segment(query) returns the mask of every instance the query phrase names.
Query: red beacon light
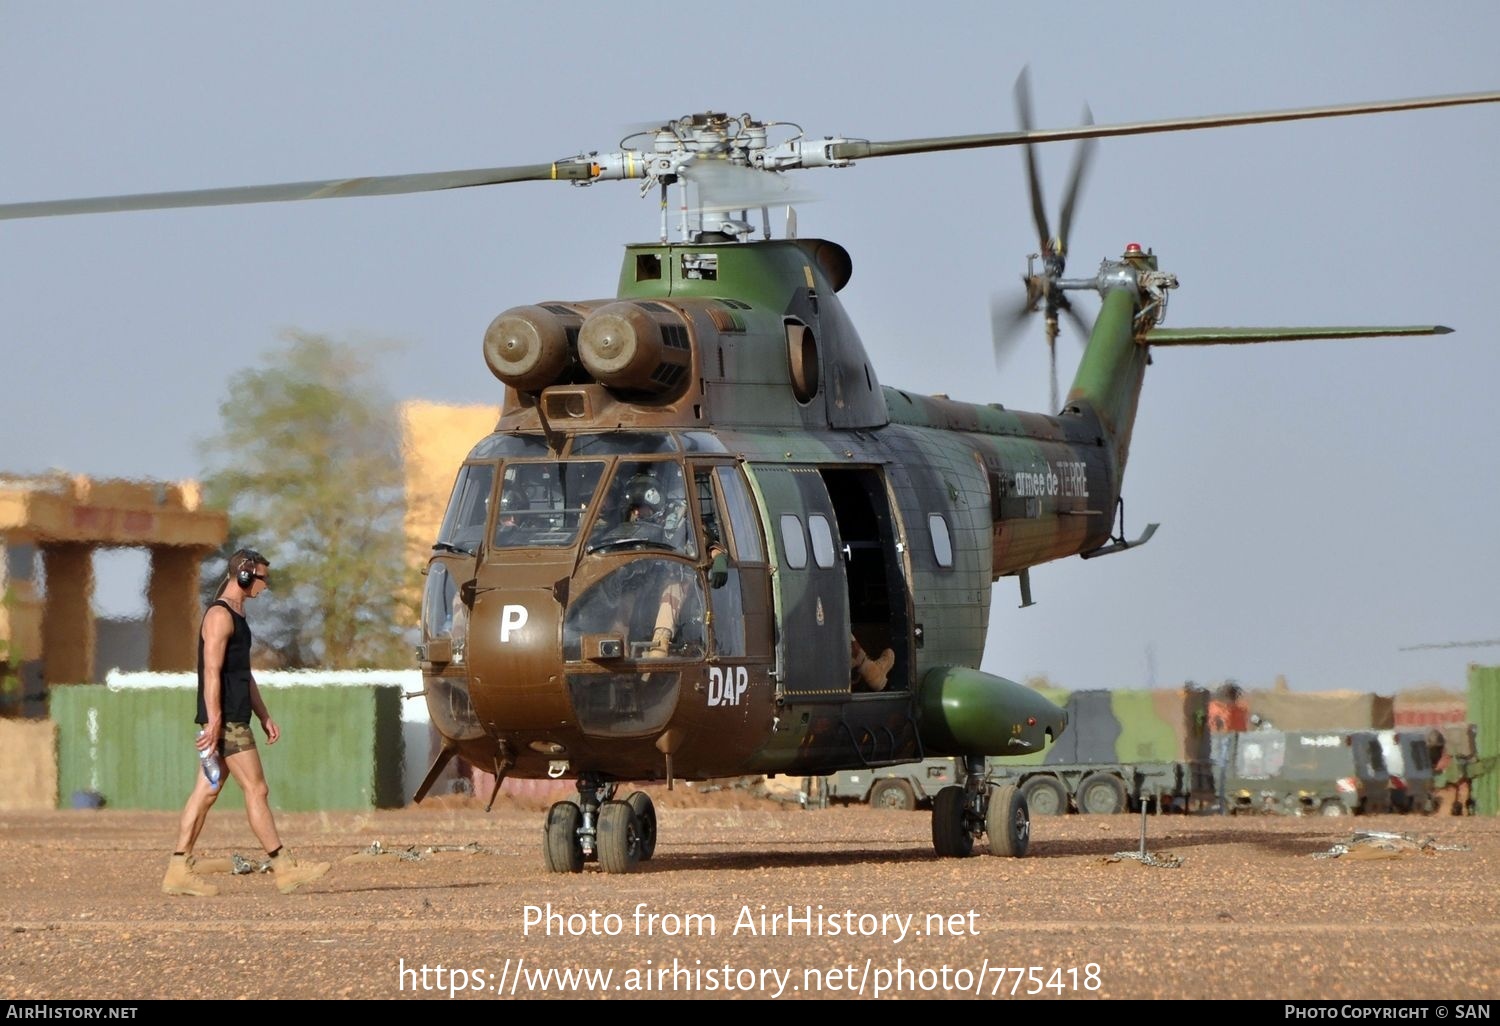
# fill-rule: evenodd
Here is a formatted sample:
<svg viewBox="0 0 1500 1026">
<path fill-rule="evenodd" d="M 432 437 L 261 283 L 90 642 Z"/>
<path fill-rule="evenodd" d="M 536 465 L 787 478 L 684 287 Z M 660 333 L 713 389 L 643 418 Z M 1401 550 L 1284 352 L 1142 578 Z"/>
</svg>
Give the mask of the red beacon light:
<svg viewBox="0 0 1500 1026">
<path fill-rule="evenodd" d="M 1142 248 L 1139 243 L 1131 242 L 1125 246 L 1124 255 L 1127 258 L 1143 256 Z"/>
</svg>

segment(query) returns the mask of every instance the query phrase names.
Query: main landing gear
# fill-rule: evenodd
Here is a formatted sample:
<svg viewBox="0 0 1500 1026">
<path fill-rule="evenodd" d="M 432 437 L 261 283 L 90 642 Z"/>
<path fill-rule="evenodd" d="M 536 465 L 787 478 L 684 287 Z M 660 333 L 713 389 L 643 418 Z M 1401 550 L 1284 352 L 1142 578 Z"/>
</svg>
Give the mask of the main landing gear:
<svg viewBox="0 0 1500 1026">
<path fill-rule="evenodd" d="M 597 860 L 607 873 L 632 873 L 655 853 L 657 831 L 656 813 L 649 795 L 641 791 L 632 792 L 622 801 L 614 799 L 617 783 L 603 781 L 595 775 L 585 773 L 577 781 L 578 799 L 557 802 L 548 810 L 543 833 L 543 857 L 547 871 L 559 873 L 581 873 L 585 862 Z"/>
<path fill-rule="evenodd" d="M 939 857 L 967 857 L 973 854 L 975 842 L 981 835 L 988 834 L 990 852 L 996 856 L 1021 857 L 1027 853 L 1030 837 L 1029 808 L 1025 797 L 1012 783 L 990 787 L 986 782 L 983 757 L 965 757 L 966 777 L 964 786 L 953 785 L 943 788 L 935 796 L 932 815 L 932 832 L 934 849 Z"/>
</svg>

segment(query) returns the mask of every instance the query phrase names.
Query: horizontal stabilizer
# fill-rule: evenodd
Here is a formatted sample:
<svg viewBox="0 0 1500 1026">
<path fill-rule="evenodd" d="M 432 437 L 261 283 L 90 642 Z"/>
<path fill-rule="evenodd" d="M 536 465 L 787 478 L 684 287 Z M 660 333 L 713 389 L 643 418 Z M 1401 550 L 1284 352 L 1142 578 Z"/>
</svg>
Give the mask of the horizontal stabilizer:
<svg viewBox="0 0 1500 1026">
<path fill-rule="evenodd" d="M 1156 328 L 1146 334 L 1145 341 L 1149 346 L 1170 346 L 1236 344 L 1263 342 L 1436 335 L 1451 333 L 1453 329 L 1440 325 L 1419 325 L 1415 326 L 1362 326 L 1255 328 Z"/>
</svg>

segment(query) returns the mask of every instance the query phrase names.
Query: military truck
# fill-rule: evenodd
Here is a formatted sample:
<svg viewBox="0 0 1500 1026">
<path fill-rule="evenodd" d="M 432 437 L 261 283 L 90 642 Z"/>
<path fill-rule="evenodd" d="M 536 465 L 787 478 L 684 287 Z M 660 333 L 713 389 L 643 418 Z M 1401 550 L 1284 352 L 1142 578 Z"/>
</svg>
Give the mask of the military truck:
<svg viewBox="0 0 1500 1026">
<path fill-rule="evenodd" d="M 1069 727 L 1047 751 L 987 759 L 988 778 L 997 783 L 1015 783 L 1026 797 L 1033 816 L 1069 813 L 1110 814 L 1147 808 L 1157 811 L 1197 811 L 1211 806 L 1215 796 L 1209 748 L 1208 691 L 1192 686 L 1178 689 L 1128 690 L 1084 690 L 1044 695 L 1067 709 Z"/>
<path fill-rule="evenodd" d="M 1291 731 L 1260 729 L 1228 734 L 1223 784 L 1224 810 L 1233 813 L 1268 812 L 1272 813 L 1337 815 L 1390 812 L 1390 781 L 1379 739 L 1373 730 L 1348 731 L 1328 730 Z"/>
<path fill-rule="evenodd" d="M 951 758 L 931 758 L 921 762 L 866 770 L 845 771 L 822 778 L 822 796 L 825 801 L 849 804 L 866 803 L 878 808 L 907 811 L 930 805 L 937 792 L 944 787 L 964 782 L 961 763 Z"/>
</svg>

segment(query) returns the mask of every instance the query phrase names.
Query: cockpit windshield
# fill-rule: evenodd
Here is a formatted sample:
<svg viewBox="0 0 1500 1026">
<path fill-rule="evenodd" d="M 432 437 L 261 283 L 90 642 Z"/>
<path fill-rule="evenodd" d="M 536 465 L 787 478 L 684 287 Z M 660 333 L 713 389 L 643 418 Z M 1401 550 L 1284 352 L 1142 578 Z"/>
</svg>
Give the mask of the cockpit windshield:
<svg viewBox="0 0 1500 1026">
<path fill-rule="evenodd" d="M 683 471 L 679 463 L 666 461 L 622 460 L 617 466 L 599 515 L 589 535 L 586 552 L 628 551 L 647 548 L 672 552 L 692 558 L 697 558 L 698 550 L 689 509 Z"/>
<path fill-rule="evenodd" d="M 497 548 L 537 547 L 562 547 L 572 545 L 583 521 L 594 506 L 594 497 L 605 467 L 604 461 L 580 461 L 510 462 L 505 464 L 500 490 L 500 507 L 497 513 L 493 545 Z"/>
</svg>

